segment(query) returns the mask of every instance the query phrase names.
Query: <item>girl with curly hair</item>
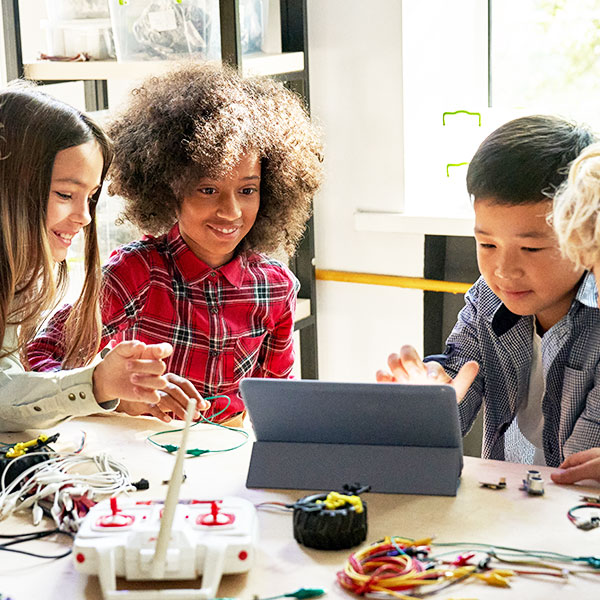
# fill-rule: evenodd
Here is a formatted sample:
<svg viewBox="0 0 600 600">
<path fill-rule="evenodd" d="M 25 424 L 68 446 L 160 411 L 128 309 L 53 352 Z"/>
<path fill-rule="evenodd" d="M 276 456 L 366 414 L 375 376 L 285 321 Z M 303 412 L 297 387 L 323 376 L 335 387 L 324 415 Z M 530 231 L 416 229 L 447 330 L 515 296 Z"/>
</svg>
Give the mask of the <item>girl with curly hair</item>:
<svg viewBox="0 0 600 600">
<path fill-rule="evenodd" d="M 83 290 L 65 325 L 64 362 L 67 367 L 89 364 L 98 350 L 100 338 L 100 313 L 97 300 L 100 287 L 100 270 L 95 221 L 96 205 L 104 177 L 112 159 L 112 150 L 108 138 L 90 118 L 71 107 L 24 84 L 17 84 L 0 91 L 0 342 L 0 431 L 19 431 L 30 428 L 45 428 L 69 417 L 113 410 L 121 398 L 138 413 L 141 407 L 159 400 L 156 390 L 165 385 L 163 360 L 172 350 L 168 344 L 148 346 L 138 341 L 123 342 L 107 352 L 104 358 L 87 367 L 43 374 L 26 371 L 27 361 L 24 350 L 42 321 L 43 315 L 55 305 L 65 288 L 67 251 L 77 233 L 84 231 L 86 276 Z"/>
<path fill-rule="evenodd" d="M 560 189 L 554 200 L 551 220 L 557 235 L 561 251 L 579 268 L 583 267 L 592 271 L 596 280 L 596 288 L 600 277 L 600 143 L 595 143 L 584 149 L 570 167 L 567 181 Z M 588 479 L 600 480 L 600 446 L 570 455 L 560 466 L 563 470 L 552 475 L 552 479 L 557 483 L 569 484 Z M 596 298 L 600 308 L 600 297 Z"/>
<path fill-rule="evenodd" d="M 321 181 L 322 148 L 317 131 L 298 98 L 278 82 L 264 78 L 244 79 L 231 69 L 203 64 L 184 64 L 164 76 L 150 78 L 132 93 L 129 104 L 108 129 L 116 150 L 109 191 L 126 199 L 125 217 L 148 235 L 115 251 L 104 269 L 103 316 L 105 342 L 109 339 L 137 339 L 148 343 L 168 340 L 175 349 L 168 362 L 169 384 L 162 393 L 175 399 L 197 390 L 202 396 L 225 396 L 214 400 L 208 414 L 218 421 L 239 423 L 245 407 L 237 389 L 243 377 L 289 377 L 294 363 L 293 324 L 298 282 L 286 265 L 266 255 L 277 251 L 292 254 L 303 233 L 313 197 Z M 30 348 L 29 359 L 38 368 L 52 368 L 62 360 L 60 325 L 56 320 Z"/>
</svg>

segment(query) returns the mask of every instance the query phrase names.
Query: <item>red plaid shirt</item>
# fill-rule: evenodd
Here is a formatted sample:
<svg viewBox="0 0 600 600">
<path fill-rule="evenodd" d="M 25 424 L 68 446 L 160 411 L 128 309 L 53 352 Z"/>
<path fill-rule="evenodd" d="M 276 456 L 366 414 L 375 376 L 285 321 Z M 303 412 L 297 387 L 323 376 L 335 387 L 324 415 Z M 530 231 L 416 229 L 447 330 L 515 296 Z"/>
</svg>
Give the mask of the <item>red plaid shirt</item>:
<svg viewBox="0 0 600 600">
<path fill-rule="evenodd" d="M 170 342 L 175 350 L 167 360 L 167 370 L 189 379 L 203 396 L 227 395 L 231 401 L 230 407 L 217 418 L 223 420 L 245 409 L 237 387 L 243 377 L 289 378 L 294 361 L 293 338 L 293 320 L 299 284 L 292 272 L 283 264 L 260 254 L 241 254 L 223 266 L 213 269 L 196 257 L 179 234 L 176 224 L 168 234 L 156 238 L 148 237 L 123 246 L 114 251 L 104 268 L 103 323 L 102 347 L 112 340 L 137 339 L 146 343 Z M 46 371 L 60 369 L 63 356 L 61 341 L 63 324 L 69 307 L 65 307 L 56 313 L 43 333 L 33 341 L 28 351 L 29 360 L 33 370 Z M 214 414 L 227 404 L 227 399 L 214 401 L 208 414 Z"/>
</svg>

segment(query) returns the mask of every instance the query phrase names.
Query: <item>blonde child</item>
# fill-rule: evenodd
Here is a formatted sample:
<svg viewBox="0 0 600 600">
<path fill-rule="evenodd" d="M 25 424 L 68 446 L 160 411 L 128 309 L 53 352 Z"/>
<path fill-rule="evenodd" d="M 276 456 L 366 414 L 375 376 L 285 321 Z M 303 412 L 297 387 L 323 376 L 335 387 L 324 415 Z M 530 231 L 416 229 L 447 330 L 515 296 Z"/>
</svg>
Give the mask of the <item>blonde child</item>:
<svg viewBox="0 0 600 600">
<path fill-rule="evenodd" d="M 597 280 L 600 275 L 600 144 L 594 144 L 584 149 L 570 167 L 568 179 L 554 199 L 552 220 L 562 252 L 579 267 L 583 267 L 592 271 Z M 574 483 L 581 480 L 590 479 L 600 480 L 600 446 L 570 455 L 560 466 L 564 470 L 551 476 L 556 483 Z M 600 413 L 596 418 L 600 421 Z M 600 308 L 600 298 L 597 299 Z"/>
</svg>

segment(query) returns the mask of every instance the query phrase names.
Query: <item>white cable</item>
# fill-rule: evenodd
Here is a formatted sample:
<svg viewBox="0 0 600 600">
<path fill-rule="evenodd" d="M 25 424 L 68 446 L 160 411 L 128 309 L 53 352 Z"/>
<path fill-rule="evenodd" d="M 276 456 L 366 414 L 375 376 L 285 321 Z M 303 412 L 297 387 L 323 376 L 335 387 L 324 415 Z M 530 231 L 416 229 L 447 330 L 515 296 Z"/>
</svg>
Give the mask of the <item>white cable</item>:
<svg viewBox="0 0 600 600">
<path fill-rule="evenodd" d="M 17 476 L 10 484 L 6 484 L 6 475 L 12 461 L 18 461 L 21 457 L 14 458 L 2 475 L 0 484 L 0 521 L 9 517 L 14 513 L 32 506 L 37 506 L 38 501 L 43 499 L 52 503 L 51 513 L 58 527 L 64 526 L 72 531 L 77 529 L 80 519 L 73 502 L 73 498 L 87 494 L 88 498 L 96 502 L 104 497 L 135 489 L 130 480 L 129 472 L 125 466 L 104 452 L 90 457 L 77 454 L 53 455 L 49 458 L 28 468 Z M 98 471 L 88 474 L 80 472 L 82 467 L 93 465 Z M 23 456 L 43 455 L 46 459 L 49 452 L 30 452 Z M 39 510 L 35 510 L 34 521 L 39 518 Z"/>
</svg>

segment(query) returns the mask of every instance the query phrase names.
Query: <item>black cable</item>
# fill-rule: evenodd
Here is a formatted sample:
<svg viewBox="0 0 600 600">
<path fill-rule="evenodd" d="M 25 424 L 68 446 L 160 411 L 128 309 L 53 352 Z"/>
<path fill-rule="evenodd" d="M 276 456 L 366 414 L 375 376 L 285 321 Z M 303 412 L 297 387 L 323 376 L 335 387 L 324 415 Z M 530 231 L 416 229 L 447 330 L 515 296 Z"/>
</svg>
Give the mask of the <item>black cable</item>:
<svg viewBox="0 0 600 600">
<path fill-rule="evenodd" d="M 9 547 L 17 544 L 37 540 L 53 535 L 65 535 L 72 539 L 74 537 L 72 533 L 55 528 L 55 529 L 38 532 L 8 535 L 0 535 L 0 539 L 8 539 L 12 541 L 0 544 L 0 551 L 7 551 L 25 555 L 37 558 L 50 559 L 58 559 L 63 558 L 71 554 L 72 549 L 70 548 L 62 554 L 54 555 L 44 555 L 17 549 Z"/>
</svg>

